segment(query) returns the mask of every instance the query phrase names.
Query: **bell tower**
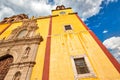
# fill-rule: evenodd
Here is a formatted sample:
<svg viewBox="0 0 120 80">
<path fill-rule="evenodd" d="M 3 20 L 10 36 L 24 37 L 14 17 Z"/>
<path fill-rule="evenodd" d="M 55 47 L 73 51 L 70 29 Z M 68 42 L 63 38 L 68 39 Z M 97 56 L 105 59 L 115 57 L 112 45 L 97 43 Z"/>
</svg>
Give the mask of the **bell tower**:
<svg viewBox="0 0 120 80">
<path fill-rule="evenodd" d="M 44 27 L 42 27 L 42 30 L 46 30 L 47 32 L 40 31 L 44 36 L 48 36 L 45 38 L 44 39 L 44 44 L 41 44 L 42 47 L 39 47 L 39 51 L 43 50 L 44 48 L 44 51 L 40 52 L 40 53 L 36 58 L 36 63 L 38 62 L 33 69 L 31 80 L 35 79 L 38 80 L 115 80 L 120 79 L 120 65 L 116 60 L 109 52 L 101 42 L 96 36 L 84 23 L 78 15 L 77 13 L 72 10 L 72 8 L 67 8 L 63 5 L 59 6 L 57 6 L 55 10 L 52 10 L 52 15 L 50 16 L 44 17 L 39 20 L 38 19 L 38 24 L 41 25 L 46 23 L 49 25 L 44 25 Z M 38 72 L 38 73 L 35 72 L 39 71 Z M 45 20 L 46 22 L 43 21 Z M 38 68 L 39 66 L 39 70 Z"/>
</svg>

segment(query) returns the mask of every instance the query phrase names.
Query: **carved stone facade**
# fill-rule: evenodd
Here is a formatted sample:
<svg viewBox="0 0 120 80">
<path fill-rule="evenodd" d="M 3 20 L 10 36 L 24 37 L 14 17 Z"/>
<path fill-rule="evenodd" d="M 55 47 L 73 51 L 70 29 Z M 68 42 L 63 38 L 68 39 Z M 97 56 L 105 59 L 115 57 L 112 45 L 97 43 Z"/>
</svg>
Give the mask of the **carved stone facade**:
<svg viewBox="0 0 120 80">
<path fill-rule="evenodd" d="M 28 19 L 28 16 L 25 14 L 18 14 L 20 15 L 15 15 L 11 17 L 7 17 L 3 19 L 0 23 L 8 23 L 20 21 L 24 19 Z"/>
<path fill-rule="evenodd" d="M 14 29 L 8 38 L 3 38 L 5 39 L 0 40 L 0 58 L 2 58 L 4 56 L 11 55 L 13 58 L 13 62 L 12 60 L 10 64 L 6 63 L 7 66 L 9 66 L 8 72 L 6 71 L 7 73 L 1 76 L 6 76 L 5 77 L 4 80 L 29 80 L 30 78 L 30 74 L 31 76 L 32 69 L 36 62 L 35 63 L 35 59 L 38 47 L 41 41 L 43 41 L 43 38 L 39 35 L 41 34 L 35 34 L 35 32 L 38 28 L 36 21 L 37 20 L 31 20 L 25 19 L 27 20 L 23 20 L 23 23 L 20 27 L 19 25 L 16 29 Z M 1 62 L 5 62 L 5 60 L 0 60 Z M 2 69 L 0 69 L 0 72 L 4 70 Z M 0 64 L 3 67 L 4 67 L 1 63 Z M 1 78 L 0 80 L 2 80 Z M 1 72 L 0 74 L 1 75 Z"/>
</svg>

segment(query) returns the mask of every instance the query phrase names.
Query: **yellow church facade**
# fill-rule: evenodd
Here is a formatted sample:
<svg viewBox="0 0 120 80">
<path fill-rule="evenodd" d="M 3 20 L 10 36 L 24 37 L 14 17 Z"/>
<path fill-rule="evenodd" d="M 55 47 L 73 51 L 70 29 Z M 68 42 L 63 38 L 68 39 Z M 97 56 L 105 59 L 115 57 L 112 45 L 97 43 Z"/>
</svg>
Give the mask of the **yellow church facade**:
<svg viewBox="0 0 120 80">
<path fill-rule="evenodd" d="M 18 17 L 14 16 L 8 19 L 8 18 L 3 20 L 0 25 L 0 52 L 1 50 L 0 57 L 0 63 L 1 67 L 0 71 L 0 76 L 1 76 L 0 80 L 120 80 L 120 65 L 117 61 L 109 52 L 103 45 L 93 32 L 85 25 L 76 12 L 75 12 L 70 8 L 66 8 L 62 5 L 63 6 L 57 6 L 55 10 L 52 10 L 52 15 L 48 16 L 43 16 L 43 17 L 27 19 L 27 15 L 22 15 Z M 9 68 L 5 66 L 8 64 Z"/>
</svg>

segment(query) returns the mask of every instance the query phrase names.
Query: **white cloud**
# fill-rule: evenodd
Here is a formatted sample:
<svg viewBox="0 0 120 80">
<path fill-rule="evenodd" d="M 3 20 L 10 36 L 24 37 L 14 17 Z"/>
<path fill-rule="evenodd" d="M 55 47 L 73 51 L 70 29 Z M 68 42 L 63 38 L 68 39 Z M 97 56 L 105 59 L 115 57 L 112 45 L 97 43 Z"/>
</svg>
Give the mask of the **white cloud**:
<svg viewBox="0 0 120 80">
<path fill-rule="evenodd" d="M 73 11 L 79 12 L 79 14 L 85 21 L 85 19 L 97 14 L 100 10 L 101 9 L 100 5 L 102 4 L 102 0 L 70 0 L 72 1 L 66 0 L 62 0 L 58 1 L 60 0 L 55 0 L 55 3 L 60 4 L 64 4 L 66 6 L 70 6 L 75 10 Z"/>
<path fill-rule="evenodd" d="M 120 37 L 113 37 L 106 39 L 103 43 L 110 51 L 115 57 L 119 62 L 120 64 Z"/>
<path fill-rule="evenodd" d="M 29 15 L 30 16 L 42 16 L 49 15 L 51 14 L 51 10 L 56 8 L 54 7 L 57 5 L 62 5 L 62 4 L 66 6 L 67 7 L 72 7 L 74 10 L 75 11 L 79 13 L 79 16 L 83 19 L 81 20 L 85 20 L 90 17 L 94 15 L 98 14 L 101 8 L 100 6 L 104 0 L 53 0 L 54 2 L 54 4 L 50 4 L 49 5 L 48 0 L 1 0 L 0 3 L 0 20 L 7 16 L 12 16 L 13 14 L 17 14 L 24 13 Z M 118 0 L 107 0 L 106 3 L 114 2 Z"/>
<path fill-rule="evenodd" d="M 45 0 L 2 0 L 0 3 L 0 14 L 3 14 L 1 15 L 0 16 L 0 20 L 4 18 L 5 17 L 11 16 L 17 14 L 24 13 L 28 15 L 29 16 L 38 16 L 36 17 L 41 16 L 46 16 L 51 14 L 51 10 L 56 7 L 54 6 L 56 5 L 51 5 L 46 3 Z"/>
<path fill-rule="evenodd" d="M 119 1 L 117 0 L 106 0 L 105 3 L 107 5 L 110 3 Z"/>
<path fill-rule="evenodd" d="M 14 11 L 10 8 L 6 6 L 2 5 L 0 7 L 0 19 L 2 17 L 6 17 L 14 14 Z"/>
<path fill-rule="evenodd" d="M 104 29 L 103 33 L 107 33 L 109 31 L 105 30 Z"/>
<path fill-rule="evenodd" d="M 37 2 L 32 2 L 31 5 L 31 10 L 32 8 L 33 12 L 36 12 L 38 16 L 41 15 L 46 15 L 50 14 L 51 11 L 49 10 L 51 10 L 53 6 L 49 5 L 48 5 L 44 2 L 39 3 Z"/>
</svg>

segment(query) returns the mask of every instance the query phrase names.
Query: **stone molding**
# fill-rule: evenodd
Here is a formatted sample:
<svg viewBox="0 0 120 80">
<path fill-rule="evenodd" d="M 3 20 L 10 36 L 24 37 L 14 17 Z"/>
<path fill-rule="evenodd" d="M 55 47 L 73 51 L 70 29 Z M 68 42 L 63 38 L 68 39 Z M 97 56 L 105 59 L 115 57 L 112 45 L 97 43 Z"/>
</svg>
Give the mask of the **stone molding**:
<svg viewBox="0 0 120 80">
<path fill-rule="evenodd" d="M 41 41 L 43 41 L 43 38 L 39 35 L 41 34 L 35 36 L 29 37 L 25 37 L 18 39 L 20 38 L 12 39 L 4 40 L 0 40 L 0 47 L 6 47 L 10 46 L 19 45 L 32 44 L 40 44 Z"/>
<path fill-rule="evenodd" d="M 32 67 L 37 63 L 34 61 L 28 61 L 26 62 L 22 62 L 14 63 L 10 64 L 11 68 L 18 67 Z"/>
</svg>

